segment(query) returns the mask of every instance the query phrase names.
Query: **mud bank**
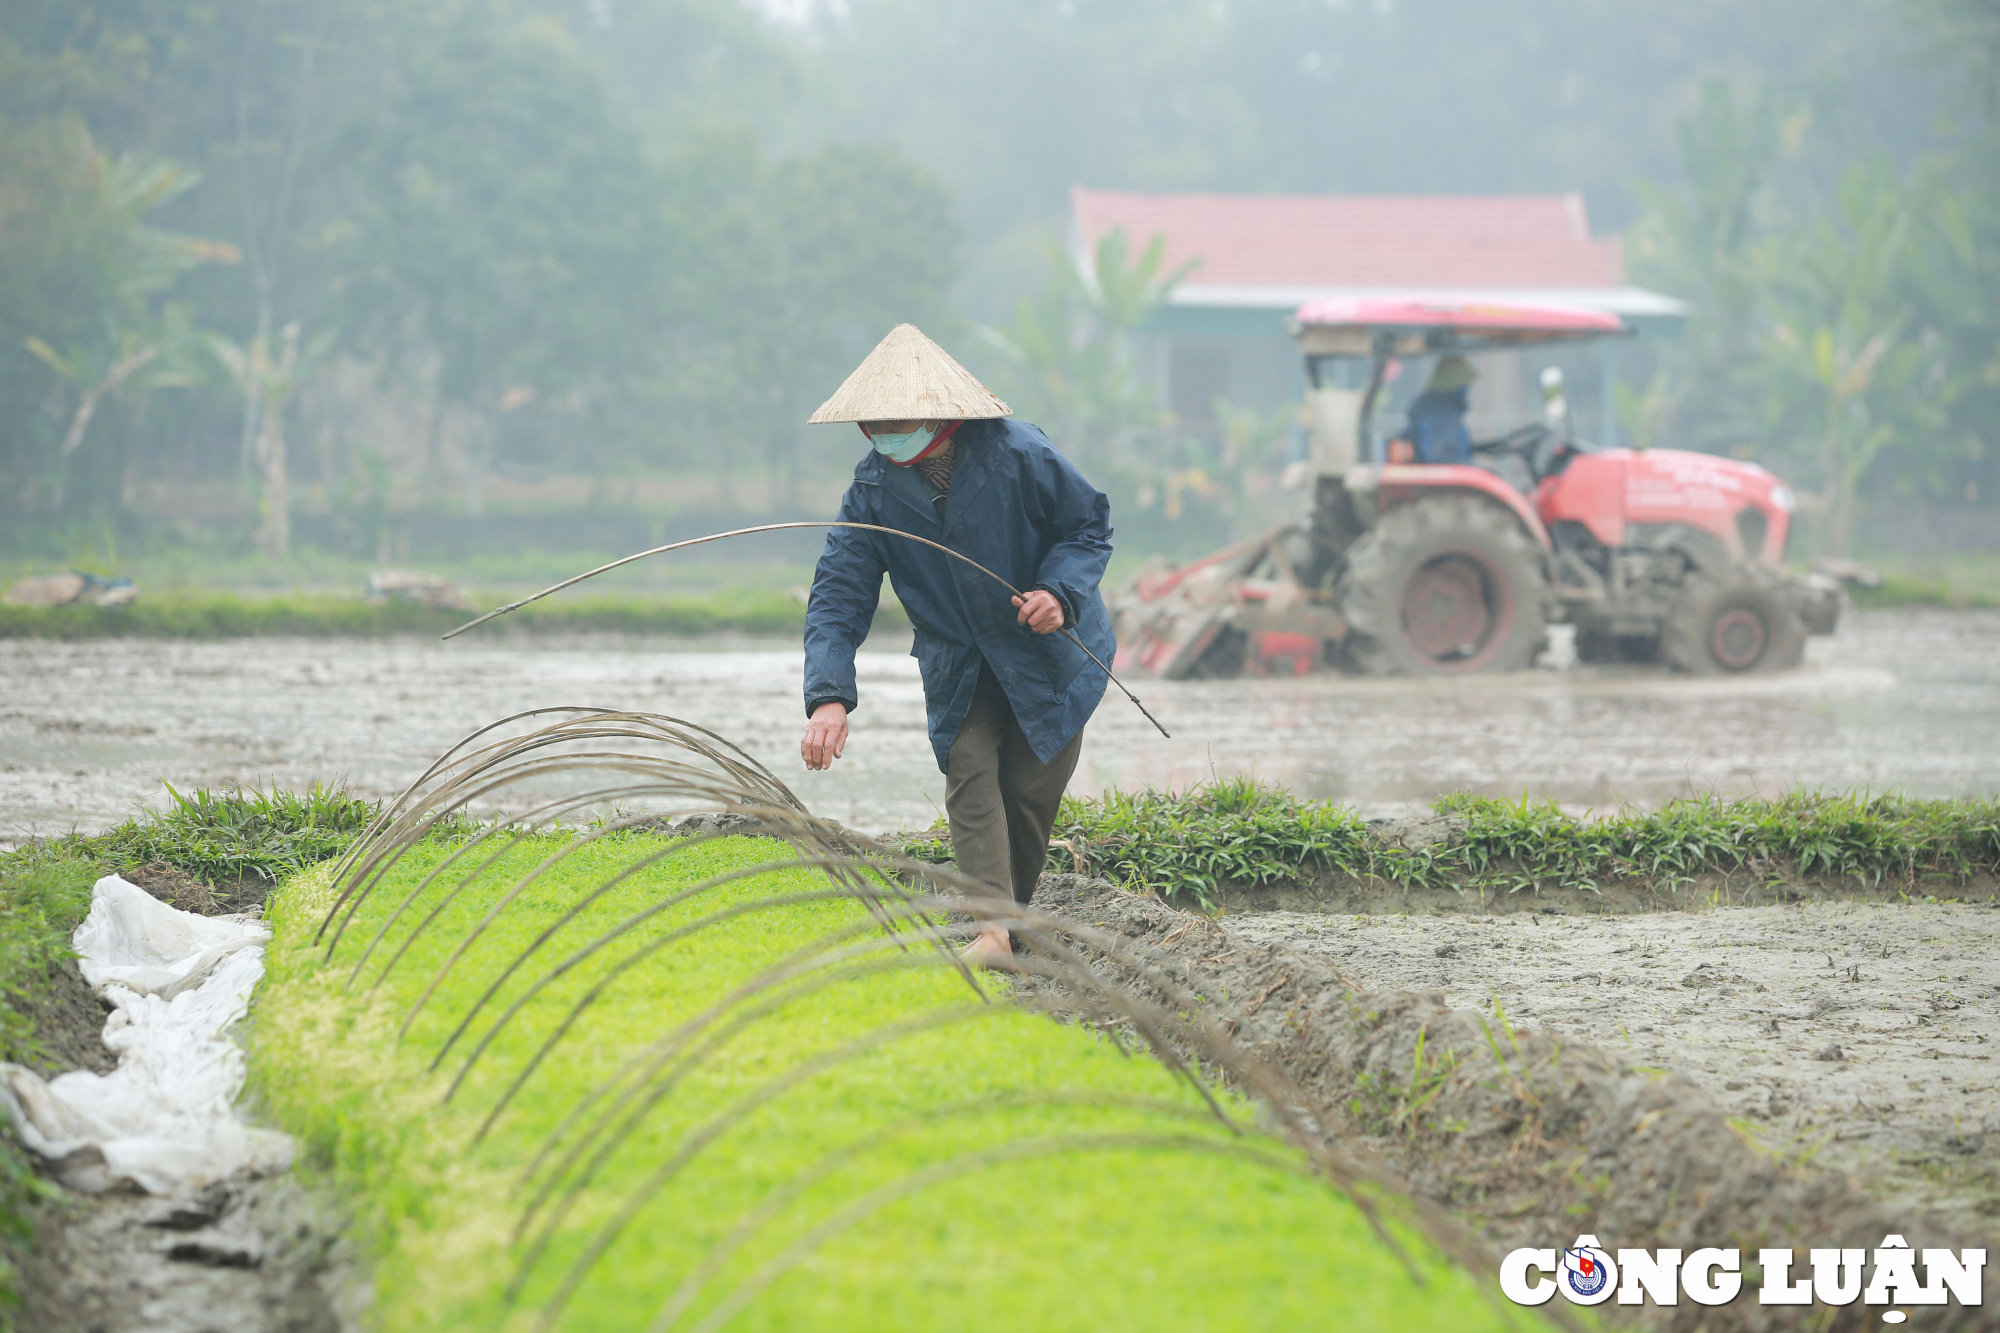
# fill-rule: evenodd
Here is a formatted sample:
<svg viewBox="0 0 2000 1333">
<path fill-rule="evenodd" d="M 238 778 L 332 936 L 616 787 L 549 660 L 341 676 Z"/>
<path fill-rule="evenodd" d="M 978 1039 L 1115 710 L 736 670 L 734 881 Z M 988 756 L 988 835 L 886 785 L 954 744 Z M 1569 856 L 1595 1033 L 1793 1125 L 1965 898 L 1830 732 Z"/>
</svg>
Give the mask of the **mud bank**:
<svg viewBox="0 0 2000 1333">
<path fill-rule="evenodd" d="M 66 1194 L 41 1210 L 33 1253 L 22 1264 L 22 1302 L 16 1316 L 21 1329 L 85 1333 L 343 1333 L 358 1329 L 365 1293 L 352 1282 L 355 1260 L 341 1234 L 340 1218 L 325 1201 L 287 1177 L 231 1182 L 174 1198 Z"/>
<path fill-rule="evenodd" d="M 1755 998 L 1775 1005 L 1775 988 L 1755 991 L 1739 955 L 1685 961 L 1662 939 L 1646 955 L 1630 940 L 1628 969 L 1673 980 L 1651 1009 L 1644 1047 L 1629 1048 L 1606 1022 L 1564 1024 L 1519 995 L 1521 1010 L 1449 1004 L 1452 993 L 1388 965 L 1428 944 L 1428 959 L 1472 975 L 1481 938 L 1492 955 L 1531 954 L 1530 969 L 1551 986 L 1580 986 L 1579 942 L 1604 923 L 1543 924 L 1537 915 L 1477 922 L 1401 922 L 1402 943 L 1363 953 L 1362 936 L 1326 938 L 1327 931 L 1388 925 L 1373 917 L 1351 926 L 1282 916 L 1202 918 L 1076 875 L 1047 876 L 1035 906 L 1086 924 L 1116 929 L 1152 946 L 1259 1055 L 1284 1065 L 1319 1103 L 1313 1110 L 1363 1131 L 1406 1173 L 1415 1189 L 1465 1215 L 1497 1249 L 1564 1244 L 1589 1231 L 1613 1246 L 1872 1247 L 1894 1232 L 1919 1245 L 1988 1245 L 1998 1228 L 1984 1201 L 1995 1196 L 1991 1171 L 1943 1172 L 1927 1193 L 1912 1190 L 1908 1173 L 1895 1174 L 1897 1137 L 1854 1134 L 1844 1156 L 1776 1153 L 1738 1119 L 1751 1086 L 1686 1039 Z M 1863 1025 L 1861 1013 L 1819 1008 L 1810 988 L 1868 985 L 1812 977 L 1799 997 L 1786 992 L 1776 1041 L 1791 1063 L 1756 1086 L 1766 1106 L 1793 1098 L 1823 1139 L 1849 1079 L 1874 1081 L 1893 1038 L 1890 1025 L 1838 1030 L 1858 1056 L 1818 1061 L 1829 1072 L 1809 1084 L 1798 1063 L 1825 1034 L 1812 1027 L 1835 1013 Z M 1763 1330 L 1796 1326 L 1790 1312 L 1740 1300 L 1727 1306 L 1601 1311 L 1648 1327 Z M 1961 1000 L 1952 1025 L 1954 1051 L 1983 1055 L 1991 1001 L 1966 1011 Z M 1921 1312 L 1933 1328 L 2000 1328 L 2000 1306 Z M 1927 1088 L 1943 1089 L 1944 1044 L 1909 1042 Z M 1936 939 L 1970 909 L 1918 908 L 1938 953 L 1970 947 Z M 1873 1326 L 1877 1313 L 1859 1306 L 1815 1312 L 1825 1330 Z M 1826 908 L 1825 926 L 1865 948 L 1868 926 L 1832 914 L 1912 908 Z M 1637 985 L 1610 986 L 1600 966 L 1597 992 L 1608 1011 L 1622 1009 Z M 1746 928 L 1718 912 L 1707 923 L 1716 952 Z M 1955 1154 L 1937 1133 L 1948 1113 L 1940 1107 L 1909 1132 Z M 1989 1164 L 1999 1123 L 1962 1154 Z M 1666 915 L 1618 920 L 1633 931 L 1668 925 Z M 1732 1106 L 1709 1092 L 1707 1078 L 1745 1095 Z M 1879 1104 L 1855 1111 L 1855 1123 L 1880 1120 Z M 1930 1035 L 1907 1009 L 1881 1009 Z M 1680 1026 L 1662 1031 L 1660 1009 Z M 1992 1066 L 1969 1058 L 1966 1073 Z M 1744 1071 L 1760 1057 L 1745 1050 Z"/>
</svg>

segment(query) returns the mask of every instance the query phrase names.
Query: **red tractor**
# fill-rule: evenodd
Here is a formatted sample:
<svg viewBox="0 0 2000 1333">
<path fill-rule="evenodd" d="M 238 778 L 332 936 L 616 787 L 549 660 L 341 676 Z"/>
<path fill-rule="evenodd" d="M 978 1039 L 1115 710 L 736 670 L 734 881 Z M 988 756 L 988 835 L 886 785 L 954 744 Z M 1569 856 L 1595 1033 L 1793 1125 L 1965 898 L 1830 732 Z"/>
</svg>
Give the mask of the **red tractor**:
<svg viewBox="0 0 2000 1333">
<path fill-rule="evenodd" d="M 1400 369 L 1429 357 L 1547 346 L 1626 334 L 1613 314 L 1553 307 L 1430 304 L 1412 301 L 1336 300 L 1308 304 L 1296 315 L 1313 416 L 1312 516 L 1183 567 L 1149 565 L 1113 598 L 1121 667 L 1168 677 L 1293 674 L 1336 665 L 1375 675 L 1464 673 L 1526 669 L 1544 651 L 1550 622 L 1574 624 L 1577 656 L 1585 662 L 1662 662 L 1685 671 L 1716 675 L 1796 666 L 1808 633 L 1832 633 L 1840 609 L 1837 583 L 1788 577 L 1781 566 L 1794 503 L 1784 483 L 1754 464 L 1684 450 L 1596 448 L 1571 435 L 1553 371 L 1545 419 L 1473 445 L 1469 464 L 1382 462 L 1402 450 L 1377 425 L 1386 388 Z"/>
</svg>

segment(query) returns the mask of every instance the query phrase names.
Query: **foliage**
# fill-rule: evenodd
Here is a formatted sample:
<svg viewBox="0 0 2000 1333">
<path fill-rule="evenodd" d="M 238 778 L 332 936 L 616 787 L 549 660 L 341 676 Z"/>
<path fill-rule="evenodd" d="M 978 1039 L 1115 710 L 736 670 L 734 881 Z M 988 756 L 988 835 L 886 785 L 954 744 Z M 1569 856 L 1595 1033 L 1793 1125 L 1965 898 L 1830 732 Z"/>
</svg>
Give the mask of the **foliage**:
<svg viewBox="0 0 2000 1333">
<path fill-rule="evenodd" d="M 1596 818 L 1572 817 L 1550 801 L 1509 801 L 1461 793 L 1441 799 L 1435 808 L 1457 825 L 1454 837 L 1416 852 L 1376 839 L 1354 812 L 1242 777 L 1206 784 L 1185 793 L 1113 791 L 1098 799 L 1065 798 L 1047 863 L 1053 872 L 1078 869 L 1191 906 L 1214 909 L 1226 888 L 1312 880 L 1333 872 L 1393 888 L 1519 891 L 1591 891 L 1612 880 L 1666 888 L 1708 874 L 1782 874 L 1800 878 L 1911 882 L 1921 877 L 2000 873 L 2000 799 L 1920 800 L 1892 795 L 1793 793 L 1777 799 L 1698 797 Z M 909 855 L 950 860 L 949 846 L 929 834 L 908 841 Z"/>
<path fill-rule="evenodd" d="M 1553 802 L 1507 801 L 1461 794 L 1439 802 L 1439 811 L 1465 819 L 1464 842 L 1412 866 L 1406 882 L 1459 883 L 1527 888 L 1595 889 L 1599 880 L 1626 879 L 1669 885 L 1704 874 L 1788 872 L 1798 877 L 1910 881 L 1927 874 L 1957 878 L 2000 870 L 2000 800 L 1918 800 L 1897 795 L 1798 793 L 1774 799 L 1698 797 L 1669 803 L 1655 811 L 1625 811 L 1601 819 L 1580 819 L 1562 812 Z"/>
<path fill-rule="evenodd" d="M 1992 426 L 2000 379 L 2000 329 L 1991 312 L 2000 277 L 2000 212 L 1990 201 L 1999 120 L 1959 144 L 1905 162 L 1840 143 L 1820 128 L 1840 110 L 1837 100 L 1782 97 L 1766 87 L 1743 92 L 1716 79 L 1679 126 L 1682 187 L 1644 190 L 1648 211 L 1631 238 L 1639 278 L 1690 298 L 1694 308 L 1685 340 L 1669 352 L 1649 393 L 1622 404 L 1633 437 L 1758 458 L 1805 487 L 1806 543 L 1820 552 L 1844 553 L 1851 538 L 1857 497 L 1873 477 L 1905 496 L 1977 502 L 1979 476 L 2000 452 Z"/>
<path fill-rule="evenodd" d="M 90 861 L 70 855 L 31 859 L 17 854 L 0 858 L 0 1059 L 18 1062 L 39 1055 L 30 1014 L 53 966 L 71 955 L 69 938 L 88 910 L 91 888 L 99 872 Z"/>
<path fill-rule="evenodd" d="M 796 504 L 803 442 L 828 440 L 802 424 L 813 409 L 896 323 L 913 322 L 948 340 L 951 322 L 946 300 L 960 236 L 950 198 L 932 176 L 895 150 L 879 145 L 831 143 L 771 160 L 754 139 L 740 132 L 711 131 L 677 147 L 666 166 L 668 307 L 677 314 L 663 350 L 660 392 L 679 414 L 681 452 L 730 469 L 761 457 L 781 508 Z"/>
<path fill-rule="evenodd" d="M 96 839 L 97 853 L 132 865 L 161 860 L 203 880 L 262 879 L 272 881 L 338 854 L 366 825 L 374 810 L 370 803 L 316 782 L 304 792 L 196 789 L 186 796 L 165 783 L 173 804 L 164 812 L 147 812 L 145 819 L 131 821 Z"/>
<path fill-rule="evenodd" d="M 395 93 L 361 115 L 344 137 L 353 148 L 344 165 L 358 200 L 344 262 L 349 322 L 433 396 L 436 414 L 451 406 L 466 412 L 476 464 L 467 472 L 467 508 L 480 512 L 480 486 L 499 414 L 536 401 L 601 395 L 633 373 L 660 300 L 654 218 L 657 188 L 637 135 L 614 114 L 606 89 L 563 28 L 540 20 L 510 22 L 475 4 L 436 28 L 420 26 L 402 57 Z"/>
<path fill-rule="evenodd" d="M 146 596 L 122 608 L 72 606 L 45 608 L 0 605 L 0 637 L 71 639 L 127 637 L 204 639 L 278 635 L 369 636 L 402 633 L 439 634 L 472 618 L 473 612 L 430 608 L 399 600 L 377 603 L 329 595 L 244 596 L 227 592 L 185 591 Z M 804 605 L 791 593 L 747 590 L 705 594 L 557 596 L 524 607 L 477 633 L 496 634 L 525 631 L 560 633 L 598 632 L 692 636 L 717 633 L 796 634 L 804 622 Z M 893 599 L 878 612 L 878 624 L 893 628 L 908 623 Z"/>
<path fill-rule="evenodd" d="M 148 219 L 196 184 L 189 172 L 159 160 L 103 152 L 82 120 L 66 114 L 19 125 L 0 117 L 0 414 L 0 488 L 16 493 L 10 504 L 60 506 L 75 480 L 85 483 L 115 475 L 124 463 L 122 447 L 109 442 L 99 411 L 106 397 L 187 383 L 195 346 L 185 313 L 163 303 L 164 296 L 181 274 L 204 262 L 235 258 L 232 248 L 164 231 Z"/>
<path fill-rule="evenodd" d="M 1135 536 L 1142 550 L 1169 546 L 1191 551 L 1226 537 L 1244 464 L 1262 458 L 1295 420 L 1292 411 L 1264 414 L 1234 410 L 1225 400 L 1213 404 L 1221 427 L 1212 439 L 1160 406 L 1157 372 L 1140 365 L 1134 336 L 1151 320 L 1174 287 L 1200 266 L 1192 260 L 1167 270 L 1165 236 L 1151 235 L 1135 254 L 1122 228 L 1100 238 L 1086 263 L 1051 248 L 1047 255 L 1047 279 L 1038 298 L 1019 298 L 1010 327 L 981 329 L 984 339 L 1005 358 L 996 382 L 1019 416 L 1038 425 L 1106 491 L 1128 542 Z M 1170 533 L 1158 532 L 1154 512 L 1178 527 Z M 1192 509 L 1206 522 L 1181 523 Z"/>
<path fill-rule="evenodd" d="M 1071 446 L 1115 453 L 1154 408 L 1089 310 L 1090 284 L 1019 304 L 1076 183 L 1162 190 L 1512 193 L 1579 189 L 1602 230 L 1622 228 L 1634 212 L 1633 181 L 1669 178 L 1675 113 L 1726 69 L 1739 86 L 1773 89 L 1715 180 L 1689 178 L 1708 220 L 1748 219 L 1742 245 L 1703 231 L 1683 250 L 1704 264 L 1716 239 L 1757 285 L 1764 240 L 1827 220 L 1840 167 L 1886 150 L 1914 202 L 1892 315 L 1909 307 L 1902 334 L 1942 386 L 1921 391 L 1943 422 L 1904 430 L 1909 395 L 1892 376 L 1870 390 L 1869 424 L 1898 429 L 1869 474 L 1923 495 L 1959 495 L 1992 472 L 1999 379 L 1992 140 L 1937 114 L 1957 74 L 1988 112 L 1992 25 L 1979 0 L 1891 0 L 1832 11 L 1816 0 L 1773 0 L 1752 12 L 1664 0 L 1212 5 L 1201 0 L 995 6 L 974 0 L 745 5 L 734 0 L 218 0 L 201 6 L 17 2 L 0 18 L 0 514 L 54 527 L 82 513 L 133 516 L 158 482 L 253 489 L 274 550 L 287 501 L 304 492 L 484 504 L 483 464 L 603 476 L 717 458 L 776 479 L 776 507 L 797 506 L 804 477 L 833 470 L 799 418 L 892 322 L 912 318 L 983 373 L 968 321 L 1008 321 L 1023 411 Z M 1726 451 L 1822 442 L 1810 385 L 1779 377 L 1767 396 L 1742 359 L 1780 359 L 1769 311 L 1701 336 L 1672 396 L 1676 439 Z M 89 178 L 91 158 L 37 147 L 86 133 L 99 161 L 170 174 L 183 193 L 160 197 L 139 225 L 217 241 L 133 306 L 119 218 Z M 1209 522 L 1228 492 L 1210 441 L 1165 435 L 1145 474 L 1106 479 L 1133 510 L 1145 484 Z M 299 363 L 267 393 L 211 358 L 172 350 L 222 346 L 282 366 L 281 329 L 299 327 Z M 1693 274 L 1661 285 L 1730 322 L 1728 285 Z M 1861 356 L 1875 333 L 1829 324 L 1838 358 Z M 63 441 L 92 402 L 83 441 L 59 470 Z M 1818 486 L 1819 454 L 1797 449 L 1803 485 Z"/>
<path fill-rule="evenodd" d="M 55 451 L 80 394 L 122 392 L 116 416 L 96 412 L 105 463 L 75 477 L 70 506 L 109 514 L 135 505 L 135 480 L 221 478 L 255 490 L 267 549 L 286 545 L 285 514 L 296 490 L 452 493 L 477 513 L 489 465 L 596 473 L 721 453 L 795 473 L 804 412 L 899 317 L 942 329 L 956 237 L 948 199 L 930 174 L 884 145 L 829 143 L 774 156 L 776 105 L 796 93 L 797 58 L 739 6 L 708 0 L 657 0 L 612 8 L 480 0 L 416 8 L 368 0 L 225 0 L 200 9 L 118 6 L 62 16 L 31 2 L 0 25 L 0 169 L 0 199 L 67 199 L 7 148 L 82 125 L 141 164 L 171 161 L 182 196 L 153 205 L 230 243 L 204 253 L 242 259 L 229 274 L 187 274 L 149 297 L 158 324 L 166 297 L 183 315 L 190 365 L 150 356 L 147 381 L 106 375 L 159 341 L 142 332 L 111 337 L 104 316 L 120 270 L 101 228 L 10 225 L 0 246 L 59 240 L 76 262 L 0 265 L 0 473 L 32 481 L 16 464 Z M 52 490 L 0 485 L 0 510 L 35 524 L 59 521 Z M 392 448 L 344 437 L 369 411 L 391 415 Z M 104 344 L 87 367 L 71 355 L 70 326 Z M 57 355 L 37 363 L 19 347 L 33 333 Z M 147 391 L 170 381 L 192 389 L 169 402 Z M 371 455 L 397 475 L 370 476 Z M 36 273 L 32 290 L 5 279 Z"/>
<path fill-rule="evenodd" d="M 1038 299 L 1020 298 L 1011 330 L 986 329 L 985 335 L 1013 364 L 1013 379 L 1005 382 L 1019 412 L 1045 426 L 1057 441 L 1090 463 L 1114 461 L 1141 433 L 1166 423 L 1152 388 L 1136 377 L 1130 340 L 1170 292 L 1198 265 L 1192 261 L 1171 272 L 1165 270 L 1166 237 L 1150 236 L 1135 256 L 1123 229 L 1115 229 L 1098 241 L 1086 268 L 1055 251 L 1049 255 L 1050 281 Z"/>
<path fill-rule="evenodd" d="M 717 875 L 760 867 L 787 849 L 763 840 L 680 841 L 623 833 L 579 850 L 500 914 L 502 895 L 561 840 L 532 838 L 470 881 L 392 972 L 370 962 L 359 985 L 342 985 L 359 949 L 343 943 L 329 966 L 316 932 L 333 894 L 321 875 L 296 878 L 273 903 L 274 940 L 251 1052 L 254 1086 L 277 1121 L 301 1137 L 305 1165 L 345 1188 L 374 1255 L 375 1317 L 383 1329 L 510 1327 L 546 1303 L 595 1228 L 616 1216 L 623 1227 L 570 1299 L 557 1328 L 645 1328 L 678 1281 L 732 1233 L 743 1240 L 675 1328 L 718 1315 L 717 1296 L 791 1254 L 803 1258 L 729 1322 L 745 1328 L 934 1328 L 973 1307 L 995 1328 L 1130 1328 L 1194 1326 L 1491 1327 L 1502 1319 L 1469 1279 L 1420 1257 L 1429 1283 L 1417 1288 L 1339 1194 L 1250 1160 L 1146 1148 L 1032 1156 L 959 1178 L 922 1179 L 971 1149 L 1004 1154 L 1067 1134 L 1169 1131 L 1195 1142 L 1237 1143 L 1204 1117 L 1200 1096 L 1154 1061 L 1127 1059 L 1111 1041 L 1004 1004 L 974 1004 L 955 971 L 941 967 L 871 969 L 752 1005 L 675 1071 L 668 1094 L 618 1108 L 632 1135 L 594 1144 L 601 1166 L 555 1218 L 547 1256 L 512 1297 L 508 1282 L 539 1249 L 541 1219 L 512 1241 L 506 1223 L 534 1199 L 578 1095 L 635 1059 L 671 1050 L 672 1034 L 741 997 L 738 988 L 833 929 L 871 929 L 854 900 L 780 902 L 688 932 L 698 918 L 827 884 L 816 871 L 788 867 L 719 886 L 640 925 L 631 967 L 589 956 L 551 994 L 533 999 L 454 1096 L 445 1098 L 458 1057 L 437 1068 L 429 1057 L 474 999 L 494 983 L 500 1004 L 527 997 L 506 964 L 555 922 L 550 962 L 627 916 Z M 449 850 L 436 841 L 419 845 L 363 907 L 352 938 L 366 939 Z M 603 993 L 525 1082 L 512 1080 L 578 996 Z M 397 1027 L 442 963 L 470 942 L 456 970 L 400 1035 Z M 766 1080 L 875 1040 L 881 1043 L 796 1081 Z M 474 1132 L 509 1085 L 519 1092 L 482 1138 Z M 962 1022 L 926 1028 L 926 1016 L 963 1012 Z M 1249 1108 L 1222 1093 L 1231 1115 Z"/>
<path fill-rule="evenodd" d="M 1137 793 L 1108 792 L 1100 799 L 1065 798 L 1056 822 L 1056 837 L 1071 846 L 1052 848 L 1052 866 L 1069 869 L 1064 851 L 1080 854 L 1087 868 L 1132 887 L 1150 889 L 1167 898 L 1212 908 L 1225 884 L 1264 885 L 1329 870 L 1362 873 L 1371 865 L 1366 827 L 1352 811 L 1320 802 L 1302 801 L 1284 789 L 1245 777 L 1207 783 L 1183 795 L 1148 790 Z"/>
</svg>

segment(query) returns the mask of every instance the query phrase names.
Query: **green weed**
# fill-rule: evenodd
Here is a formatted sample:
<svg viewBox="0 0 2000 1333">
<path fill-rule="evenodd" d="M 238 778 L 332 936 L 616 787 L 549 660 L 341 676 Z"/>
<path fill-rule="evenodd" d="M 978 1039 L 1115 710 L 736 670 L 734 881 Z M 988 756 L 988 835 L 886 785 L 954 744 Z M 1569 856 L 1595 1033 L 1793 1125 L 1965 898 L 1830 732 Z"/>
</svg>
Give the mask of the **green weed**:
<svg viewBox="0 0 2000 1333">
<path fill-rule="evenodd" d="M 1149 791 L 1064 800 L 1049 861 L 1051 871 L 1076 867 L 1189 906 L 1213 909 L 1224 887 L 1304 881 L 1335 871 L 1396 888 L 1512 893 L 1552 890 L 1595 893 L 1615 879 L 1669 891 L 1702 875 L 1749 873 L 1766 882 L 1784 875 L 1829 879 L 1855 877 L 1871 883 L 2000 872 L 2000 800 L 1985 798 L 1922 800 L 1894 795 L 1799 792 L 1774 799 L 1687 798 L 1653 810 L 1578 819 L 1548 801 L 1498 799 L 1462 793 L 1444 797 L 1434 808 L 1462 824 L 1458 836 L 1415 852 L 1380 843 L 1353 812 L 1245 779 L 1232 779 L 1177 793 Z M 920 834 L 903 844 L 921 858 L 949 860 L 949 846 Z"/>
<path fill-rule="evenodd" d="M 1302 801 L 1280 788 L 1245 777 L 1207 783 L 1185 794 L 1108 792 L 1101 799 L 1064 799 L 1054 835 L 1070 845 L 1052 850 L 1051 869 L 1070 869 L 1079 857 L 1088 871 L 1138 889 L 1150 889 L 1171 900 L 1213 907 L 1224 885 L 1262 885 L 1300 879 L 1328 870 L 1366 874 L 1373 862 L 1365 825 L 1353 812 L 1321 802 Z"/>
<path fill-rule="evenodd" d="M 93 840 L 96 856 L 136 865 L 158 860 L 206 881 L 225 881 L 256 878 L 269 881 L 337 855 L 367 824 L 374 807 L 337 789 L 316 783 L 303 792 L 238 789 L 226 792 L 197 789 L 185 796 L 166 783 L 173 805 L 163 813 L 150 812 Z"/>
</svg>

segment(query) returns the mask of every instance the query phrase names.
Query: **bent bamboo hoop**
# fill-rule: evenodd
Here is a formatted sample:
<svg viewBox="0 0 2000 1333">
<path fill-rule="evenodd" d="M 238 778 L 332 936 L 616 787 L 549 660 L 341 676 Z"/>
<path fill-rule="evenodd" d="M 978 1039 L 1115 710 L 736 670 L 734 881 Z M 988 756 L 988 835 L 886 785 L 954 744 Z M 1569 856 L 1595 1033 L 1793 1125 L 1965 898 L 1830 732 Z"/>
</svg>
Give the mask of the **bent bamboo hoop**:
<svg viewBox="0 0 2000 1333">
<path fill-rule="evenodd" d="M 493 619 L 594 576 L 645 558 L 723 539 L 787 529 L 852 528 L 882 533 L 911 540 L 929 546 L 965 563 L 1001 584 L 1017 597 L 1026 595 L 989 568 L 948 546 L 911 533 L 884 526 L 851 521 L 791 521 L 726 531 L 651 548 L 598 567 L 493 610 L 442 635 L 446 641 Z M 1164 737 L 1171 739 L 1171 733 L 1147 710 L 1142 701 L 1066 626 L 1061 632 L 1087 656 Z"/>
<path fill-rule="evenodd" d="M 579 1039 L 579 1024 L 632 969 L 705 933 L 814 900 L 852 898 L 867 915 L 807 941 L 695 1013 L 665 1020 L 592 1086 L 565 1090 L 566 1113 L 529 1151 L 514 1188 L 512 1302 L 543 1285 L 535 1327 L 549 1331 L 640 1214 L 724 1136 L 790 1091 L 896 1043 L 982 1021 L 1007 1007 L 960 958 L 957 944 L 986 925 L 1004 925 L 1022 942 L 1020 1002 L 1135 1045 L 1198 1095 L 1177 1105 L 1088 1089 L 1027 1089 L 919 1111 L 908 1121 L 879 1126 L 769 1189 L 687 1270 L 664 1283 L 652 1330 L 717 1327 L 825 1241 L 899 1198 L 1002 1162 L 1055 1154 L 1141 1149 L 1229 1156 L 1320 1180 L 1352 1201 L 1392 1252 L 1417 1271 L 1380 1205 L 1401 1195 L 1405 1220 L 1468 1272 L 1489 1273 L 1495 1260 L 1464 1226 L 1407 1188 L 1283 1069 L 1242 1045 L 1158 954 L 1115 932 L 1052 916 L 990 890 L 950 867 L 921 862 L 811 814 L 775 776 L 727 740 L 685 720 L 623 710 L 575 707 L 535 709 L 472 732 L 391 802 L 334 867 L 333 893 L 320 926 L 323 965 L 338 965 L 357 994 L 416 964 L 415 941 L 447 930 L 448 910 L 527 835 L 557 833 L 569 840 L 507 878 L 475 923 L 460 925 L 423 985 L 406 988 L 398 1039 L 426 1046 L 432 1070 L 455 1063 L 442 1100 L 477 1103 L 476 1143 L 547 1073 L 551 1050 Z M 783 1063 L 637 1163 L 628 1154 L 660 1126 L 661 1112 L 748 1033 L 785 1007 L 882 974 L 918 968 L 952 969 L 966 985 L 957 998 Z M 723 1270 L 757 1237 L 778 1244 L 771 1227 L 814 1183 L 926 1124 L 940 1129 L 943 1155 L 825 1213 L 737 1285 L 719 1291 Z M 630 877 L 713 838 L 743 833 L 789 843 L 789 851 L 635 903 L 622 919 L 586 924 L 582 916 Z M 1125 1104 L 1177 1120 L 1178 1126 L 995 1141 L 973 1123 L 1009 1104 Z M 664 816 L 720 808 L 740 819 L 697 835 L 630 845 L 559 904 L 527 894 L 578 852 L 617 849 L 626 830 L 660 827 Z M 468 813 L 518 784 L 601 771 L 584 789 L 538 799 L 515 821 L 473 822 Z M 391 892 L 397 862 L 436 834 L 452 839 L 439 864 L 364 918 L 367 900 Z M 732 882 L 786 868 L 814 868 L 826 887 L 716 898 Z M 499 946 L 492 928 L 503 915 L 561 909 L 530 941 Z M 1260 1123 L 1245 1122 L 1216 1093 L 1221 1081 L 1261 1103 Z M 480 987 L 445 986 L 481 949 L 495 977 Z M 611 1186 L 608 1215 L 579 1210 L 590 1193 Z M 650 811 L 575 821 L 630 801 Z M 519 1040 L 530 1007 L 538 1013 L 534 1040 Z M 555 986 L 566 977 L 590 981 L 575 995 Z M 439 1007 L 448 1010 L 420 1029 L 410 1020 Z"/>
</svg>

